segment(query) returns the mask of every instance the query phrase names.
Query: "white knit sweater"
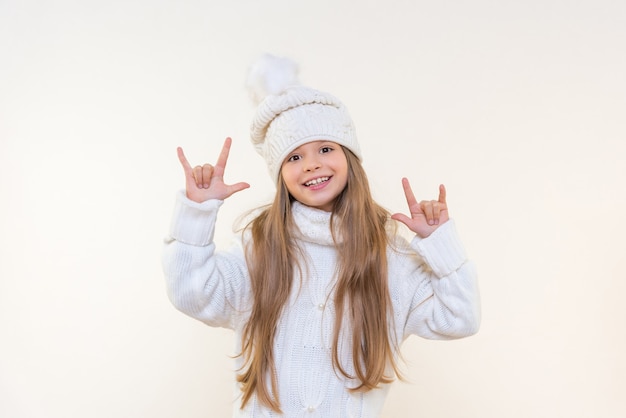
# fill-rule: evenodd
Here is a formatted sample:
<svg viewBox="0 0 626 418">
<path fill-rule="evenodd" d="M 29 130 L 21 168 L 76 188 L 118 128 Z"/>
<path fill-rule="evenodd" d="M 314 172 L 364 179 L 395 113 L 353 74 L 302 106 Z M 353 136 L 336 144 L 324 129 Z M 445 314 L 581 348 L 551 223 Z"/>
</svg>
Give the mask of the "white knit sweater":
<svg viewBox="0 0 626 418">
<path fill-rule="evenodd" d="M 350 393 L 347 389 L 357 385 L 333 371 L 331 355 L 334 309 L 332 299 L 336 254 L 329 228 L 330 214 L 295 202 L 292 212 L 300 232 L 297 238 L 308 259 L 306 277 L 295 281 L 288 308 L 279 323 L 274 349 L 279 386 L 279 397 L 285 417 L 379 417 L 389 385 L 364 393 Z M 411 333 L 430 339 L 451 339 L 465 337 L 477 332 L 480 320 L 479 297 L 474 266 L 467 259 L 451 219 L 425 239 L 415 238 L 410 244 L 405 242 L 404 251 L 388 250 L 389 283 L 394 315 L 393 326 L 398 347 Z M 234 330 L 238 351 L 242 332 L 251 304 L 251 289 L 241 239 L 228 251 L 216 251 L 213 236 L 217 212 L 223 201 L 211 200 L 200 204 L 189 201 L 182 191 L 178 196 L 170 232 L 164 249 L 163 264 L 169 298 L 178 310 L 211 326 L 226 327 Z M 254 396 L 242 411 L 239 402 L 235 402 L 234 417 L 274 417 L 279 416 L 261 406 Z M 353 370 L 351 352 L 348 348 L 341 350 L 342 364 L 349 372 Z M 242 366 L 239 358 L 236 368 Z"/>
</svg>

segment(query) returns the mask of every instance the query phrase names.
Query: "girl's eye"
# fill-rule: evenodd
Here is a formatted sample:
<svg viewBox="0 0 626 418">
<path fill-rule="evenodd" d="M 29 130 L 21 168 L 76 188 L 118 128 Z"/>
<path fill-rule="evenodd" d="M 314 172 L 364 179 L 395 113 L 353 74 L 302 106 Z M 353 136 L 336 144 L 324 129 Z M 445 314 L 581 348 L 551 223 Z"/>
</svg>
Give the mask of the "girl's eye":
<svg viewBox="0 0 626 418">
<path fill-rule="evenodd" d="M 290 162 L 299 160 L 300 158 L 300 156 L 298 155 L 291 155 L 293 156 L 289 157 L 287 161 L 291 161 Z"/>
<path fill-rule="evenodd" d="M 333 150 L 332 149 L 332 148 L 327 146 L 320 148 L 320 153 L 327 153 Z"/>
</svg>

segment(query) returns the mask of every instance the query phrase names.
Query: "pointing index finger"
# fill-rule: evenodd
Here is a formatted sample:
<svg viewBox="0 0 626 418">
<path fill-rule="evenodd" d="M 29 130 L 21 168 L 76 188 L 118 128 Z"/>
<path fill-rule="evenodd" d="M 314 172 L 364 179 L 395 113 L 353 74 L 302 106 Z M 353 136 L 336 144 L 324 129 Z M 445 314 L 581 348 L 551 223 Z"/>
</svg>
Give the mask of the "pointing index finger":
<svg viewBox="0 0 626 418">
<path fill-rule="evenodd" d="M 214 167 L 214 172 L 213 177 L 222 177 L 224 173 L 229 154 L 230 148 L 232 140 L 229 136 L 225 141 L 217 161 Z"/>
<path fill-rule="evenodd" d="M 408 206 L 411 208 L 418 203 L 415 197 L 409 182 L 407 178 L 402 178 L 402 182 L 403 188 Z"/>
<path fill-rule="evenodd" d="M 444 185 L 442 183 L 439 187 L 439 196 L 438 201 L 445 204 L 447 203 L 446 200 L 446 189 Z"/>
</svg>

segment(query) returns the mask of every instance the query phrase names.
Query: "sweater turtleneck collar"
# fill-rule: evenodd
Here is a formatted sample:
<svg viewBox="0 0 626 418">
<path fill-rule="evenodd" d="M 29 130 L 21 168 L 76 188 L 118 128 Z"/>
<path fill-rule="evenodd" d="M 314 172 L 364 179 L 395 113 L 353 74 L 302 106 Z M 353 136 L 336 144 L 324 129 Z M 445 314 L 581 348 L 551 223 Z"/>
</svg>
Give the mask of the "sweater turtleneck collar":
<svg viewBox="0 0 626 418">
<path fill-rule="evenodd" d="M 292 213 L 294 222 L 298 229 L 295 233 L 295 237 L 304 241 L 322 245 L 334 245 L 330 227 L 331 212 L 328 212 L 305 205 L 295 200 L 292 205 Z"/>
</svg>

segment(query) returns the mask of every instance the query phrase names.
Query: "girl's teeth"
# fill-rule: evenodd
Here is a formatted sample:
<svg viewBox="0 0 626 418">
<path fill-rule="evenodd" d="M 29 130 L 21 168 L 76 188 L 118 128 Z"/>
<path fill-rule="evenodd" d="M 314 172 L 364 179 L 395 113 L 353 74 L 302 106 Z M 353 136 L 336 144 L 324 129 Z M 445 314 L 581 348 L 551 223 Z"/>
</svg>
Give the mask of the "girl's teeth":
<svg viewBox="0 0 626 418">
<path fill-rule="evenodd" d="M 328 180 L 328 177 L 323 177 L 321 178 L 315 179 L 310 181 L 306 183 L 306 186 L 309 186 L 319 184 Z"/>
</svg>

